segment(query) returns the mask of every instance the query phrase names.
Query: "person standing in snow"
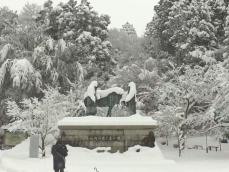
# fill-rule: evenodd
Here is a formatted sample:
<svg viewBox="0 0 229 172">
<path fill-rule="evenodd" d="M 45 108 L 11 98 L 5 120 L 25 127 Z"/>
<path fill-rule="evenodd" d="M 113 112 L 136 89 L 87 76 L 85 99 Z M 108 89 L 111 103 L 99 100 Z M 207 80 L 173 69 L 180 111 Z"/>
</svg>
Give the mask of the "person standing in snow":
<svg viewBox="0 0 229 172">
<path fill-rule="evenodd" d="M 55 145 L 52 146 L 52 148 L 51 152 L 53 156 L 53 167 L 55 172 L 64 172 L 65 164 L 65 158 L 68 154 L 68 151 L 65 145 L 63 144 L 61 139 L 58 139 Z"/>
</svg>

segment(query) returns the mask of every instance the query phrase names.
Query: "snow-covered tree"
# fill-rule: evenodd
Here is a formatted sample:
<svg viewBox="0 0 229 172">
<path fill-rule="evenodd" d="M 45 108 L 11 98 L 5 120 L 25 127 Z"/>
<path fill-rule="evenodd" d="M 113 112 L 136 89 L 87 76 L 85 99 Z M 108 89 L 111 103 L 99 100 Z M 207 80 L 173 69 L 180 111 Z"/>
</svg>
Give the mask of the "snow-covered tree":
<svg viewBox="0 0 229 172">
<path fill-rule="evenodd" d="M 183 119 L 179 122 L 180 136 L 180 142 L 179 140 L 181 150 L 185 148 L 185 137 L 190 130 L 195 129 L 201 128 L 200 126 L 204 125 L 208 126 L 211 122 L 207 116 L 207 112 L 211 106 L 214 99 L 217 93 L 216 93 L 218 81 L 217 80 L 222 69 L 219 65 L 213 65 L 206 68 L 198 66 L 191 68 L 189 66 L 176 69 L 169 75 L 173 75 L 169 82 L 163 83 L 159 91 L 160 91 L 159 95 L 160 95 L 159 103 L 161 107 L 166 106 L 172 107 L 175 109 L 181 107 L 184 114 Z M 200 121 L 196 123 L 194 121 Z M 211 120 L 214 121 L 213 117 Z"/>
<path fill-rule="evenodd" d="M 212 22 L 216 30 L 217 44 L 217 46 L 220 46 L 223 42 L 225 34 L 224 27 L 225 23 L 225 19 L 227 15 L 227 2 L 223 0 L 208 0 L 208 3 L 210 7 L 213 14 L 211 18 L 212 18 Z"/>
<path fill-rule="evenodd" d="M 85 2 L 78 4 L 75 0 L 70 0 L 66 3 L 61 3 L 55 8 L 52 7 L 52 1 L 47 1 L 44 5 L 44 7 L 37 19 L 37 22 L 41 24 L 44 29 L 45 33 L 53 39 L 58 40 L 63 39 L 68 47 L 69 54 L 73 54 L 73 57 L 69 57 L 71 60 L 67 62 L 72 64 L 72 61 L 78 62 L 85 66 L 88 65 L 93 64 L 96 69 L 93 74 L 93 76 L 104 74 L 112 72 L 111 47 L 111 43 L 107 40 L 108 36 L 108 30 L 107 28 L 110 23 L 109 16 L 105 15 L 100 15 L 95 11 L 93 9 L 89 2 Z M 66 59 L 65 62 L 69 59 Z"/>
<path fill-rule="evenodd" d="M 42 156 L 45 156 L 45 149 L 48 144 L 47 137 L 51 135 L 51 136 L 55 136 L 57 131 L 58 133 L 57 122 L 66 116 L 71 116 L 79 110 L 80 106 L 80 102 L 76 103 L 74 98 L 73 100 L 73 96 L 76 97 L 72 93 L 66 96 L 59 93 L 59 91 L 55 89 L 49 88 L 48 90 L 44 90 L 44 96 L 40 101 L 36 98 L 25 99 L 20 103 L 20 107 L 15 101 L 8 101 L 7 115 L 11 117 L 11 123 L 10 123 L 4 127 L 10 131 L 22 131 L 26 132 L 30 135 L 36 134 L 40 136 L 40 148 L 42 152 Z"/>
<path fill-rule="evenodd" d="M 210 109 L 209 108 L 209 113 L 216 123 L 219 124 L 228 123 L 229 119 L 228 112 L 228 92 L 229 82 L 228 77 L 229 79 L 228 70 L 228 60 L 225 60 L 223 64 L 218 64 L 218 70 L 215 70 L 217 75 L 216 82 L 215 86 L 213 87 L 216 93 L 216 95 L 212 102 L 212 105 Z"/>
<path fill-rule="evenodd" d="M 43 80 L 43 84 L 49 85 L 55 87 L 60 87 L 61 90 L 65 92 L 70 90 L 70 88 L 71 88 L 78 84 L 82 84 L 82 82 L 84 79 L 84 70 L 82 66 L 78 61 L 79 60 L 75 60 L 74 51 L 72 53 L 71 48 L 72 47 L 65 44 L 67 43 L 63 40 L 56 41 L 51 38 L 47 38 L 49 39 L 44 40 L 40 46 L 36 47 L 33 53 L 33 62 L 35 69 L 39 71 L 41 74 Z"/>
<path fill-rule="evenodd" d="M 174 48 L 173 46 L 168 40 L 171 36 L 168 30 L 170 26 L 167 24 L 169 20 L 169 13 L 173 4 L 174 1 L 177 1 L 175 0 L 160 0 L 158 4 L 154 8 L 156 13 L 151 22 L 147 24 L 146 31 L 146 37 L 151 38 L 152 38 L 152 41 L 153 41 L 157 40 L 160 48 L 163 51 L 169 52 L 169 54 L 174 54 Z M 151 51 L 151 48 L 154 48 L 149 45 L 149 51 Z M 149 41 L 148 43 L 150 44 L 153 42 Z"/>
<path fill-rule="evenodd" d="M 216 34 L 222 31 L 217 30 L 218 27 L 215 22 L 217 14 L 214 13 L 212 4 L 207 1 L 203 0 L 198 1 L 196 0 L 188 1 L 184 0 L 178 1 L 171 1 L 165 0 L 160 2 L 158 6 L 156 6 L 156 14 L 152 21 L 148 25 L 146 31 L 146 38 L 149 40 L 153 40 L 159 42 L 159 50 L 167 52 L 172 56 L 172 60 L 179 66 L 183 64 L 192 64 L 196 65 L 198 64 L 202 66 L 208 63 L 214 59 L 213 50 L 218 46 L 218 42 Z M 202 56 L 197 55 L 196 51 L 202 53 L 206 58 L 201 58 Z M 151 47 L 152 41 L 148 41 L 148 47 Z"/>
<path fill-rule="evenodd" d="M 17 59 L 11 60 L 7 59 L 2 65 L 0 69 L 0 82 L 1 94 L 5 94 L 5 91 L 10 87 L 12 87 L 18 89 L 22 91 L 21 93 L 26 92 L 35 91 L 39 92 L 41 88 L 42 83 L 40 74 L 35 70 L 30 62 L 26 59 Z"/>
<path fill-rule="evenodd" d="M 157 100 L 158 100 L 157 95 L 158 97 L 157 90 L 158 88 L 162 79 L 158 74 L 158 73 L 154 59 L 150 58 L 143 63 L 144 64 L 138 65 L 134 64 L 127 66 L 122 67 L 121 69 L 117 69 L 117 75 L 111 79 L 111 81 L 107 84 L 111 85 L 115 85 L 120 86 L 125 88 L 129 82 L 133 82 L 136 83 L 137 89 L 137 97 L 139 101 L 144 104 L 144 109 L 146 113 L 156 110 L 158 105 Z"/>
<path fill-rule="evenodd" d="M 8 8 L 7 7 L 3 7 L 1 8 L 0 9 L 0 36 L 3 37 L 1 36 L 6 36 L 10 33 L 14 31 L 15 27 L 17 24 L 17 14 Z"/>
<path fill-rule="evenodd" d="M 41 7 L 36 4 L 32 3 L 33 4 L 27 3 L 26 3 L 19 15 L 18 18 L 19 16 L 19 22 L 23 25 L 27 25 L 34 24 L 36 18 L 41 9 Z"/>
<path fill-rule="evenodd" d="M 177 138 L 178 150 L 179 156 L 181 156 L 181 151 L 182 149 L 180 141 L 180 136 L 182 131 L 180 129 L 180 125 L 183 119 L 183 118 L 180 114 L 184 115 L 182 114 L 184 113 L 178 113 L 178 111 L 180 107 L 177 107 L 169 105 L 164 105 L 166 106 L 160 106 L 158 112 L 154 114 L 154 118 L 159 122 L 159 129 L 157 130 L 159 135 L 160 136 L 164 136 L 166 139 L 167 145 L 168 143 L 168 137 L 170 136 L 174 136 Z"/>
</svg>

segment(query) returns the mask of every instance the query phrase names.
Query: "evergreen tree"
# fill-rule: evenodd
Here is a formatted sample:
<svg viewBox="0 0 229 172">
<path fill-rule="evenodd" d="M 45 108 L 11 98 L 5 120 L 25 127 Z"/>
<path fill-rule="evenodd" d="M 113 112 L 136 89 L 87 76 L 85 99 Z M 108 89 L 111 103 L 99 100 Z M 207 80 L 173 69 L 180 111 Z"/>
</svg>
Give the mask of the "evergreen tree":
<svg viewBox="0 0 229 172">
<path fill-rule="evenodd" d="M 63 39 L 66 43 L 69 54 L 72 54 L 72 56 L 62 60 L 68 64 L 73 62 L 78 62 L 89 68 L 93 65 L 95 76 L 100 77 L 105 74 L 106 75 L 112 72 L 112 61 L 110 52 L 111 48 L 111 45 L 109 41 L 107 41 L 108 35 L 108 30 L 107 28 L 110 22 L 109 16 L 105 15 L 100 15 L 95 11 L 93 9 L 91 5 L 86 1 L 80 4 L 73 0 L 70 0 L 66 3 L 59 4 L 56 8 L 52 8 L 52 1 L 45 2 L 44 9 L 40 13 L 39 17 L 37 18 L 37 22 L 42 24 L 46 34 L 51 37 L 55 40 Z"/>
<path fill-rule="evenodd" d="M 3 37 L 1 36 L 6 36 L 12 32 L 14 31 L 15 27 L 17 24 L 17 19 L 18 17 L 16 13 L 6 7 L 2 7 L 1 9 L 0 7 L 0 36 Z"/>
<path fill-rule="evenodd" d="M 224 46 L 225 46 L 224 49 L 224 54 L 223 55 L 225 59 L 228 57 L 229 48 L 228 44 L 229 46 L 229 7 L 227 7 L 227 16 L 225 20 L 225 25 L 224 29 L 225 33 Z"/>
<path fill-rule="evenodd" d="M 27 25 L 34 24 L 36 18 L 41 9 L 40 6 L 36 5 L 37 4 L 32 4 L 26 3 L 21 12 L 19 15 L 19 22 L 23 25 Z"/>
<path fill-rule="evenodd" d="M 212 17 L 212 22 L 216 30 L 217 43 L 217 47 L 220 47 L 218 46 L 222 45 L 225 33 L 224 28 L 225 20 L 227 15 L 226 4 L 224 1 L 225 0 L 208 0 L 208 4 L 211 8 L 211 10 L 213 13 Z"/>
<path fill-rule="evenodd" d="M 158 40 L 162 51 L 167 51 L 171 54 L 175 54 L 174 47 L 168 42 L 168 38 L 172 36 L 170 34 L 168 31 L 169 27 L 167 23 L 169 20 L 169 14 L 173 5 L 173 2 L 177 0 L 160 0 L 158 6 L 157 4 L 154 8 L 156 14 L 153 18 L 151 22 L 147 24 L 146 33 L 147 37 L 158 38 L 159 38 Z"/>
<path fill-rule="evenodd" d="M 178 66 L 184 63 L 187 64 L 196 64 L 203 65 L 210 62 L 214 61 L 214 56 L 212 52 L 217 46 L 217 30 L 213 23 L 213 18 L 214 14 L 212 8 L 211 3 L 207 1 L 203 0 L 198 1 L 194 0 L 190 1 L 183 0 L 179 1 L 160 1 L 159 5 L 156 8 L 156 15 L 152 21 L 148 24 L 146 32 L 146 37 L 149 37 L 148 40 L 155 38 L 160 43 L 159 47 L 162 51 L 166 51 L 169 55 L 173 56 L 173 60 Z M 221 32 L 219 28 L 218 32 Z"/>
</svg>

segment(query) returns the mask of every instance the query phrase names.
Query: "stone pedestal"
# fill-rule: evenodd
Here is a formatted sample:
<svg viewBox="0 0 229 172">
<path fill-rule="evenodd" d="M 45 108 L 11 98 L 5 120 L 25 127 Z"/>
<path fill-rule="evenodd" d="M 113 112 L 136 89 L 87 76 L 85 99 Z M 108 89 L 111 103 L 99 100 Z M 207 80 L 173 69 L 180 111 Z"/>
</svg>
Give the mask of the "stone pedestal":
<svg viewBox="0 0 229 172">
<path fill-rule="evenodd" d="M 144 123 L 139 122 L 135 124 L 130 121 L 130 125 L 125 117 L 118 117 L 127 121 L 123 123 L 117 121 L 112 124 L 112 117 L 107 119 L 103 118 L 99 118 L 97 123 L 96 121 L 85 123 L 80 123 L 82 122 L 77 123 L 77 118 L 71 120 L 76 120 L 76 124 L 72 123 L 70 124 L 63 121 L 59 123 L 59 127 L 63 142 L 72 146 L 81 147 L 92 149 L 99 147 L 111 147 L 111 152 L 116 152 L 118 151 L 123 152 L 127 150 L 130 146 L 140 145 L 153 147 L 154 144 L 148 144 L 145 140 L 151 143 L 155 141 L 154 135 L 148 133 L 153 133 L 153 131 L 156 127 L 155 121 Z M 82 118 L 88 119 L 85 117 L 79 117 Z"/>
</svg>

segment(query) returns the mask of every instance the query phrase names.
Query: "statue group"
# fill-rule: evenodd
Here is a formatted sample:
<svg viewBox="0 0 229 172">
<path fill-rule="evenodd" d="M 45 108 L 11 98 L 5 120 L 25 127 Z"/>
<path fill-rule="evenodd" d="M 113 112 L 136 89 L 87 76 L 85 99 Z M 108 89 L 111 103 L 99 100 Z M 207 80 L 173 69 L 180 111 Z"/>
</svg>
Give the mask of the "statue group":
<svg viewBox="0 0 229 172">
<path fill-rule="evenodd" d="M 126 91 L 119 87 L 114 87 L 104 90 L 98 89 L 98 82 L 96 81 L 92 81 L 88 87 L 86 92 L 84 96 L 84 104 L 86 108 L 86 115 L 96 115 L 97 113 L 97 107 L 108 107 L 107 117 L 111 117 L 112 113 L 112 110 L 115 105 L 121 105 L 122 107 L 126 107 L 126 108 L 130 115 L 135 114 L 136 114 L 136 86 L 134 82 L 130 82 L 128 85 L 128 90 Z"/>
</svg>

